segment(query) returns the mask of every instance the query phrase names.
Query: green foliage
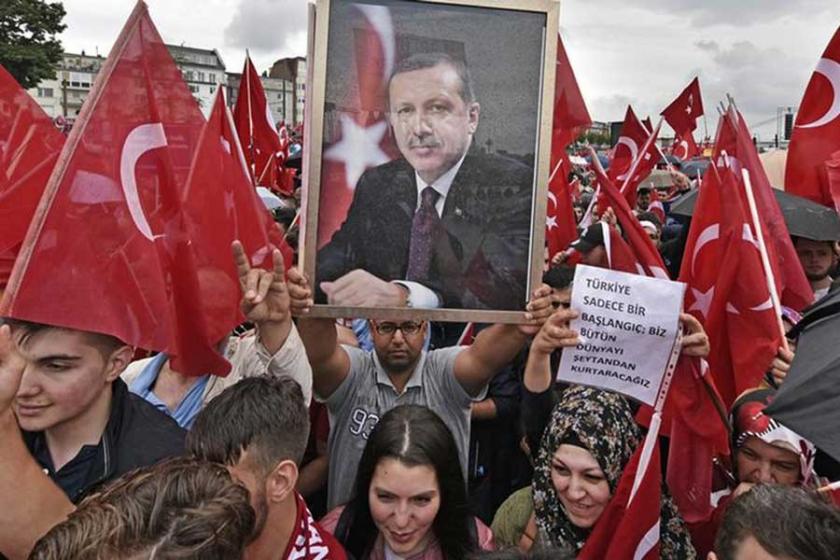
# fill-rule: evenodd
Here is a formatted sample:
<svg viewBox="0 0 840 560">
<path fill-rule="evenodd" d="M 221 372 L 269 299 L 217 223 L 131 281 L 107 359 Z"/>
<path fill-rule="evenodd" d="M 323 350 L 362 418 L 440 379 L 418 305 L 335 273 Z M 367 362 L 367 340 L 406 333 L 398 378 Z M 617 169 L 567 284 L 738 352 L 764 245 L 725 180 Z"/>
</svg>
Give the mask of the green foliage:
<svg viewBox="0 0 840 560">
<path fill-rule="evenodd" d="M 27 89 L 36 86 L 41 80 L 55 78 L 55 67 L 62 57 L 63 48 L 57 36 L 67 27 L 62 21 L 66 13 L 62 3 L 51 3 L 44 0 L 0 0 L 0 63 Z"/>
</svg>

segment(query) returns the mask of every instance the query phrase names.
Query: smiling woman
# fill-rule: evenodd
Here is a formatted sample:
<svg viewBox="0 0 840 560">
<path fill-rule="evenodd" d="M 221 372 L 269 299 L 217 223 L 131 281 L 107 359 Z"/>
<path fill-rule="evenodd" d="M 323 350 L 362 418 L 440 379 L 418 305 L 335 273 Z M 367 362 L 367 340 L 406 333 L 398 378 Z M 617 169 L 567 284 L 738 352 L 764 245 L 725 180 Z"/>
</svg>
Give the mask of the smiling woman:
<svg viewBox="0 0 840 560">
<path fill-rule="evenodd" d="M 541 544 L 571 547 L 577 554 L 581 551 L 592 529 L 609 503 L 628 461 L 641 440 L 639 430 L 627 401 L 619 395 L 581 386 L 574 386 L 566 390 L 552 413 L 552 418 L 545 432 L 535 468 L 533 491 L 536 519 Z M 662 558 L 693 559 L 696 555 L 684 524 L 671 500 L 664 491 L 661 505 L 660 550 Z"/>
<path fill-rule="evenodd" d="M 331 531 L 354 558 L 380 560 L 394 558 L 417 560 L 460 560 L 478 549 L 489 550 L 493 548 L 492 534 L 488 528 L 469 515 L 465 484 L 454 439 L 443 421 L 432 410 L 416 405 L 403 405 L 395 408 L 385 414 L 371 434 L 360 463 L 356 481 L 354 498 L 344 507 L 337 508 L 322 520 L 322 526 Z"/>
</svg>

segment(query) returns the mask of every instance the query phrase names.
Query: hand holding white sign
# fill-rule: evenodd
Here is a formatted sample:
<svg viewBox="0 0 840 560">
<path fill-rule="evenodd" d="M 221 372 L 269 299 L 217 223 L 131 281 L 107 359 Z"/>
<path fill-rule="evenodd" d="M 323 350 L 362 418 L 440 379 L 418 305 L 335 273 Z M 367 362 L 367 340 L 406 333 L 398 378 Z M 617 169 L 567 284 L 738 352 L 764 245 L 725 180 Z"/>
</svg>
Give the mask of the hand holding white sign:
<svg viewBox="0 0 840 560">
<path fill-rule="evenodd" d="M 557 376 L 559 380 L 595 386 L 621 393 L 649 405 L 654 405 L 665 373 L 672 356 L 679 328 L 680 312 L 685 286 L 680 283 L 586 266 L 578 264 L 574 278 L 571 307 L 579 312 L 579 318 L 571 322 L 570 328 L 580 333 L 580 342 L 576 347 L 564 350 Z M 705 344 L 700 340 L 692 340 L 691 346 Z"/>
</svg>

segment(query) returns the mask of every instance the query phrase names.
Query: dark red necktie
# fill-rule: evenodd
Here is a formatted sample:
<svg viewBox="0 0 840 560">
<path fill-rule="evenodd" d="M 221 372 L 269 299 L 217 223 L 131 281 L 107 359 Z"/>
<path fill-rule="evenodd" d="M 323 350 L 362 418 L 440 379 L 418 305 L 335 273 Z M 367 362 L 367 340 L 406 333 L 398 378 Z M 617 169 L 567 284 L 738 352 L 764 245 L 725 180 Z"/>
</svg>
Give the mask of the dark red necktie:
<svg viewBox="0 0 840 560">
<path fill-rule="evenodd" d="M 425 281 L 428 277 L 432 254 L 432 247 L 434 235 L 440 224 L 440 218 L 435 208 L 435 203 L 440 195 L 433 187 L 427 186 L 421 191 L 421 203 L 413 218 L 412 225 L 408 265 L 406 280 L 413 281 Z"/>
</svg>

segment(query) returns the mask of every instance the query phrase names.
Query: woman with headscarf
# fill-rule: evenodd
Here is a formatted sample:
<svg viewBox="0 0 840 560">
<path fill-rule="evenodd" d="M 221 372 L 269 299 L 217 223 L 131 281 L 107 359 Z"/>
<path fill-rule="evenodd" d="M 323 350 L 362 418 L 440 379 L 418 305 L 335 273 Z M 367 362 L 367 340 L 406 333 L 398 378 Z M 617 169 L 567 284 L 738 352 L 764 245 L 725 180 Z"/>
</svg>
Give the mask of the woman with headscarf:
<svg viewBox="0 0 840 560">
<path fill-rule="evenodd" d="M 775 395 L 775 390 L 767 388 L 744 392 L 733 404 L 730 415 L 732 430 L 731 450 L 732 468 L 728 469 L 720 463 L 716 464 L 717 474 L 721 474 L 725 480 L 718 481 L 717 490 L 713 490 L 714 495 L 722 496 L 717 503 L 709 519 L 689 525 L 693 541 L 699 554 L 706 555 L 712 548 L 716 535 L 730 501 L 758 484 L 816 486 L 817 480 L 814 470 L 814 459 L 817 451 L 812 443 L 763 413 Z"/>
<path fill-rule="evenodd" d="M 539 542 L 556 546 L 567 546 L 580 553 L 593 527 L 607 506 L 618 484 L 624 469 L 642 439 L 628 402 L 619 395 L 576 385 L 566 390 L 555 408 L 543 438 L 535 469 L 533 491 Z M 663 558 L 694 559 L 696 555 L 685 526 L 673 502 L 663 487 L 661 504 L 660 553 Z"/>
</svg>

